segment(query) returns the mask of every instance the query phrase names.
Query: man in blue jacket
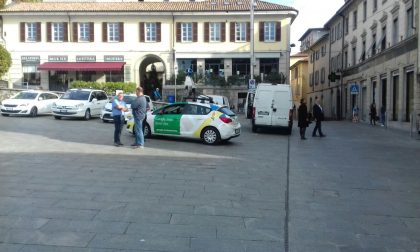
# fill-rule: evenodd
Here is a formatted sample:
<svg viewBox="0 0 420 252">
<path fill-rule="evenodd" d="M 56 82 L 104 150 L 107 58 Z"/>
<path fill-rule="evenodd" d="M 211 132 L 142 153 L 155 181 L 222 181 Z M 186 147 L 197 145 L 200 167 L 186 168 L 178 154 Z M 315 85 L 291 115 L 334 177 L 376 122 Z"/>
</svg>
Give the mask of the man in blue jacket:
<svg viewBox="0 0 420 252">
<path fill-rule="evenodd" d="M 326 135 L 322 133 L 321 125 L 321 121 L 324 120 L 324 113 L 322 108 L 320 104 L 319 103 L 317 95 L 315 98 L 315 103 L 313 106 L 313 114 L 315 118 L 316 121 L 315 126 L 313 130 L 312 136 L 315 137 L 316 137 L 316 131 L 318 131 L 320 137 L 325 137 Z"/>
</svg>

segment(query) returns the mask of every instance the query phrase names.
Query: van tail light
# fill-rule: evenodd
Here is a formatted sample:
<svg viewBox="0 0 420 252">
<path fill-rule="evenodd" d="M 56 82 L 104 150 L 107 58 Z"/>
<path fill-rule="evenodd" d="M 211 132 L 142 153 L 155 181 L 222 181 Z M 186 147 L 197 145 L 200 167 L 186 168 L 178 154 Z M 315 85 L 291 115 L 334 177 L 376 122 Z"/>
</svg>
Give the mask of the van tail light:
<svg viewBox="0 0 420 252">
<path fill-rule="evenodd" d="M 254 107 L 252 107 L 252 119 L 255 119 L 256 113 L 256 108 Z"/>
<path fill-rule="evenodd" d="M 232 122 L 232 119 L 230 117 L 226 117 L 224 114 L 220 116 L 219 119 L 225 123 L 227 124 Z"/>
</svg>

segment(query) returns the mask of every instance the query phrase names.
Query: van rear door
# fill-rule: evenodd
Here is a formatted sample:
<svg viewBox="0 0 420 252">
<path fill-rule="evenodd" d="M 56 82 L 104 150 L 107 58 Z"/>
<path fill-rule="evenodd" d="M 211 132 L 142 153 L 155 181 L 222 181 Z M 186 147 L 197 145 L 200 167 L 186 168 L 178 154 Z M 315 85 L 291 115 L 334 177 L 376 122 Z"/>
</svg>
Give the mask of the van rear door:
<svg viewBox="0 0 420 252">
<path fill-rule="evenodd" d="M 256 100 L 254 104 L 257 104 L 255 113 L 255 124 L 258 125 L 264 125 L 271 126 L 272 124 L 272 114 L 271 116 L 272 109 L 273 97 L 273 93 L 272 91 L 264 90 L 260 90 L 258 96 L 255 97 Z"/>
<path fill-rule="evenodd" d="M 278 126 L 287 127 L 289 122 L 289 118 L 290 102 L 289 92 L 281 91 L 274 91 L 273 99 L 274 99 L 272 110 L 272 125 L 274 126 Z"/>
</svg>

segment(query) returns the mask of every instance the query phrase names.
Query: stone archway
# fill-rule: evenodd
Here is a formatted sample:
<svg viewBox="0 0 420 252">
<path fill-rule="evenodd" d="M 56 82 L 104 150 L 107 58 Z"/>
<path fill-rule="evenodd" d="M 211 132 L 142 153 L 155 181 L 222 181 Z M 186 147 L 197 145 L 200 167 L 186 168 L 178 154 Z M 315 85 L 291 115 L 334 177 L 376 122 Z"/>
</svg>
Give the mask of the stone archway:
<svg viewBox="0 0 420 252">
<path fill-rule="evenodd" d="M 150 54 L 145 56 L 141 62 L 139 66 L 139 74 L 140 86 L 144 88 L 144 93 L 152 97 L 153 90 L 158 87 L 162 92 L 162 86 L 165 80 L 165 72 L 166 66 L 162 59 L 158 56 Z"/>
</svg>

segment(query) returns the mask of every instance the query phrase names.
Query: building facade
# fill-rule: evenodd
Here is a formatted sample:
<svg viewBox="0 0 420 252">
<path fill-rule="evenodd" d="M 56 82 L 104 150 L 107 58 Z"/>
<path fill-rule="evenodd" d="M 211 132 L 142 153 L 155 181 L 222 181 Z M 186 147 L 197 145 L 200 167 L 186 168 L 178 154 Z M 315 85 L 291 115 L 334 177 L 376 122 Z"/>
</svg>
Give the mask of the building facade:
<svg viewBox="0 0 420 252">
<path fill-rule="evenodd" d="M 308 83 L 307 75 L 308 71 L 308 58 L 307 54 L 302 53 L 298 53 L 291 56 L 290 79 L 290 84 L 292 88 L 293 102 L 295 108 L 298 108 L 300 104 L 300 100 L 303 99 L 307 100 L 308 87 L 307 83 Z"/>
<path fill-rule="evenodd" d="M 144 2 L 64 2 L 16 3 L 8 5 L 0 11 L 2 32 L 1 41 L 12 56 L 12 66 L 6 77 L 11 87 L 25 83 L 52 90 L 66 90 L 71 82 L 75 80 L 106 82 L 111 81 L 132 82 L 145 87 L 148 93 L 157 86 L 168 92 L 175 91 L 176 74 L 184 72 L 193 75 L 197 78 L 208 79 L 215 77 L 227 79 L 231 76 L 242 78 L 249 77 L 252 67 L 255 75 L 268 74 L 272 72 L 284 73 L 287 77 L 290 61 L 290 26 L 297 15 L 297 11 L 290 7 L 260 1 L 256 1 L 254 9 L 254 23 L 250 25 L 250 1 L 231 0 L 227 1 L 209 0 L 208 1 Z M 152 68 L 158 72 L 158 83 L 148 83 L 149 75 Z M 255 64 L 251 66 L 250 54 L 254 50 Z M 254 38 L 251 44 L 252 34 Z"/>
</svg>

